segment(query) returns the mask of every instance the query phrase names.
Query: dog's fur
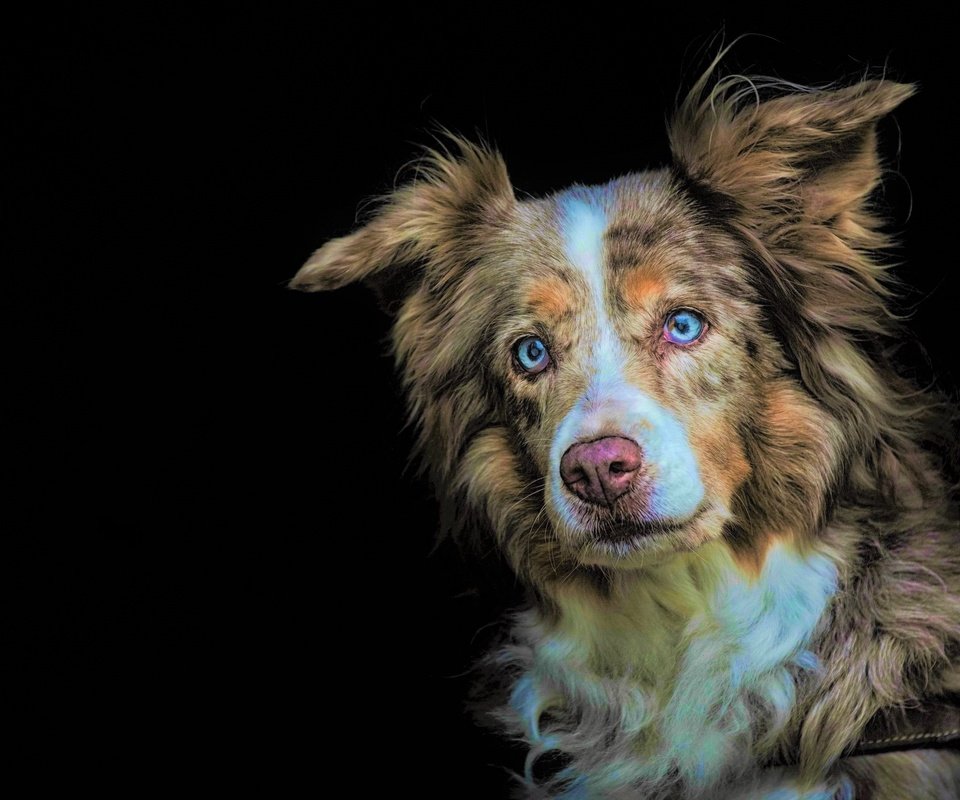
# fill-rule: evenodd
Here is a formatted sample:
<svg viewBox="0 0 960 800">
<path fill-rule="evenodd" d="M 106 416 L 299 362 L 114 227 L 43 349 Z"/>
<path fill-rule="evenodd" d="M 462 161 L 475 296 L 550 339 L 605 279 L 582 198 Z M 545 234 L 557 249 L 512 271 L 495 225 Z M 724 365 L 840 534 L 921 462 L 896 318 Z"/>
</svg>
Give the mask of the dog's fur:
<svg viewBox="0 0 960 800">
<path fill-rule="evenodd" d="M 531 592 L 532 606 L 516 615 L 510 641 L 490 657 L 509 682 L 508 699 L 495 714 L 503 727 L 528 745 L 525 796 L 571 798 L 936 798 L 960 796 L 960 754 L 932 750 L 843 758 L 875 712 L 905 707 L 926 695 L 960 688 L 955 659 L 960 638 L 960 544 L 953 486 L 935 446 L 948 440 L 955 414 L 938 393 L 917 388 L 896 372 L 892 353 L 902 322 L 890 308 L 899 286 L 884 260 L 891 243 L 871 199 L 881 177 L 876 123 L 912 94 L 914 87 L 878 78 L 818 91 L 761 80 L 714 80 L 712 69 L 692 88 L 669 123 L 673 166 L 527 200 L 516 199 L 500 154 L 456 138 L 456 153 L 431 151 L 414 181 L 394 192 L 364 227 L 319 249 L 290 283 L 299 290 L 330 290 L 358 280 L 374 285 L 395 313 L 393 341 L 424 459 L 456 531 L 494 537 Z M 559 460 L 571 443 L 616 435 L 639 441 L 645 457 L 640 479 L 610 509 L 580 502 L 559 477 Z M 701 340 L 682 346 L 663 338 L 664 319 L 676 308 L 695 308 L 709 325 Z M 523 371 L 511 350 L 526 334 L 540 337 L 553 360 L 539 375 Z M 797 767 L 763 767 L 781 756 L 794 756 Z M 551 752 L 552 775 L 535 762 Z"/>
</svg>

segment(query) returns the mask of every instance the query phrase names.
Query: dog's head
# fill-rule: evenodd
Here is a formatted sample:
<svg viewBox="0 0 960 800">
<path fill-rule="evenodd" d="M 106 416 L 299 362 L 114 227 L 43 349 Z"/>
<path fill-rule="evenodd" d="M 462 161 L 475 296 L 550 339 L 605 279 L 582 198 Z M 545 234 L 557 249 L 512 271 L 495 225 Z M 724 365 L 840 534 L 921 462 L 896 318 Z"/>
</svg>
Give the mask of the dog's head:
<svg viewBox="0 0 960 800">
<path fill-rule="evenodd" d="M 704 78 L 681 105 L 668 129 L 675 161 L 669 168 L 627 175 L 599 187 L 576 186 L 543 199 L 517 199 L 499 153 L 456 139 L 456 154 L 431 152 L 414 182 L 395 191 L 364 227 L 317 250 L 290 284 L 312 292 L 363 280 L 375 286 L 394 312 L 394 346 L 427 463 L 439 490 L 462 520 L 479 520 L 498 537 L 517 570 L 540 585 L 607 568 L 632 568 L 722 537 L 746 567 L 756 563 L 772 536 L 813 536 L 836 491 L 849 482 L 851 453 L 873 448 L 872 464 L 893 458 L 881 434 L 897 411 L 881 371 L 875 340 L 889 330 L 886 276 L 873 255 L 888 244 L 868 203 L 880 175 L 875 139 L 876 122 L 912 93 L 911 86 L 876 79 L 838 90 L 787 91 L 730 80 L 707 92 Z"/>
</svg>

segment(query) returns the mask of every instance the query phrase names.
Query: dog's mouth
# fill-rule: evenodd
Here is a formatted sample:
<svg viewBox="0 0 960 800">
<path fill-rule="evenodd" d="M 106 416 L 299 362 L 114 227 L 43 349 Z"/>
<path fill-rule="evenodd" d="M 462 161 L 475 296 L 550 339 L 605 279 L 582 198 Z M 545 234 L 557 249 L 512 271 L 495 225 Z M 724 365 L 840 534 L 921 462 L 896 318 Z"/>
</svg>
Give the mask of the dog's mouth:
<svg viewBox="0 0 960 800">
<path fill-rule="evenodd" d="M 690 516 L 682 520 L 621 520 L 608 522 L 599 527 L 594 534 L 595 539 L 604 543 L 617 544 L 628 543 L 640 537 L 651 537 L 661 534 L 667 534 L 682 530 L 700 518 L 706 509 L 702 506 Z"/>
<path fill-rule="evenodd" d="M 705 502 L 692 514 L 682 519 L 666 519 L 644 520 L 631 519 L 605 520 L 595 526 L 578 547 L 580 561 L 587 563 L 604 564 L 608 566 L 631 566 L 634 556 L 642 558 L 646 564 L 650 559 L 676 552 L 695 549 L 706 540 L 705 531 L 700 523 L 709 516 L 710 504 Z"/>
</svg>

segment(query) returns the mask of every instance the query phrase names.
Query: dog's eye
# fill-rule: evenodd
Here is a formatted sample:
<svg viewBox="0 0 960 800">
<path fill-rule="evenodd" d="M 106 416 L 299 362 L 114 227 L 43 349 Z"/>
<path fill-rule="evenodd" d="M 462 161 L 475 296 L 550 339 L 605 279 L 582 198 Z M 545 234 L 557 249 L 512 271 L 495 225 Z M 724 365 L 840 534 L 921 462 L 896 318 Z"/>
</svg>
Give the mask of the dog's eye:
<svg viewBox="0 0 960 800">
<path fill-rule="evenodd" d="M 540 338 L 533 336 L 528 336 L 519 340 L 514 346 L 514 354 L 517 362 L 524 371 L 534 374 L 542 372 L 549 364 L 551 360 L 546 346 Z"/>
<path fill-rule="evenodd" d="M 701 315 L 691 309 L 679 309 L 670 313 L 663 327 L 664 337 L 672 343 L 682 345 L 690 344 L 700 338 L 706 329 L 706 323 Z"/>
</svg>

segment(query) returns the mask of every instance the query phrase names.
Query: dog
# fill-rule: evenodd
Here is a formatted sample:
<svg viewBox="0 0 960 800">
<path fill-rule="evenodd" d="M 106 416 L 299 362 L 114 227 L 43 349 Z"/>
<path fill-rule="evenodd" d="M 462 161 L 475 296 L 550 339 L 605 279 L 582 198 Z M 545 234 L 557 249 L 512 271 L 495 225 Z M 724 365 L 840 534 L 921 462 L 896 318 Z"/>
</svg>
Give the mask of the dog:
<svg viewBox="0 0 960 800">
<path fill-rule="evenodd" d="M 505 734 L 525 743 L 527 757 L 517 796 L 540 798 L 928 799 L 960 797 L 960 755 L 947 747 L 960 730 L 953 695 L 960 690 L 960 534 L 950 452 L 958 416 L 951 401 L 932 387 L 921 389 L 898 372 L 894 346 L 903 324 L 891 307 L 901 288 L 885 255 L 893 243 L 874 201 L 882 174 L 877 123 L 913 94 L 916 87 L 878 77 L 816 90 L 766 79 L 718 78 L 715 61 L 679 103 L 667 127 L 673 163 L 596 186 L 576 185 L 543 198 L 517 199 L 502 156 L 492 147 L 449 134 L 450 145 L 428 149 L 414 180 L 392 192 L 360 229 L 319 248 L 289 283 L 301 291 L 331 290 L 360 280 L 376 290 L 393 316 L 392 342 L 424 464 L 461 541 L 495 541 L 532 598 L 488 660 L 503 681 L 503 700 L 491 713 Z"/>
</svg>

